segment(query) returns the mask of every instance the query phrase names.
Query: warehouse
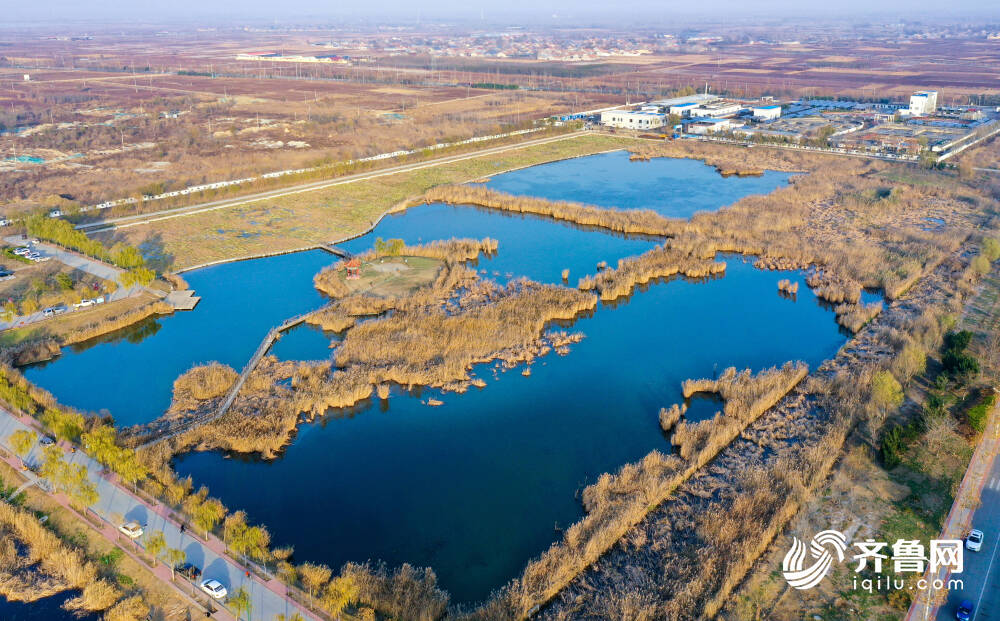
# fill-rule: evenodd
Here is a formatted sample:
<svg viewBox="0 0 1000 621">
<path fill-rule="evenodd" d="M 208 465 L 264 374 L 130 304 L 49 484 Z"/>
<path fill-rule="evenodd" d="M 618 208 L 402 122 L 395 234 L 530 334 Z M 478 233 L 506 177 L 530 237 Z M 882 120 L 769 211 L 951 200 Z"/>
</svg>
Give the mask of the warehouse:
<svg viewBox="0 0 1000 621">
<path fill-rule="evenodd" d="M 712 118 L 722 118 L 735 116 L 743 109 L 742 105 L 738 103 L 722 101 L 703 104 L 689 111 L 689 115 L 693 117 Z"/>
<path fill-rule="evenodd" d="M 752 115 L 755 120 L 759 120 L 761 121 L 778 119 L 781 115 L 781 105 L 768 105 L 766 106 L 752 107 Z"/>
<path fill-rule="evenodd" d="M 732 119 L 699 117 L 691 119 L 685 124 L 685 132 L 691 134 L 700 135 L 728 131 L 741 126 L 743 124 Z"/>
</svg>

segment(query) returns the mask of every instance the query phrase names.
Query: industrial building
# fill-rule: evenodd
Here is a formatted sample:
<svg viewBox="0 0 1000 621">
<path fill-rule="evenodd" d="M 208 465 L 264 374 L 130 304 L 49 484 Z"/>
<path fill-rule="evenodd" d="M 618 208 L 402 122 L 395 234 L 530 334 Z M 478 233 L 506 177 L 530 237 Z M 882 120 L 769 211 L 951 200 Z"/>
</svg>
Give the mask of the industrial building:
<svg viewBox="0 0 1000 621">
<path fill-rule="evenodd" d="M 618 128 L 642 130 L 648 130 L 663 127 L 666 123 L 666 115 L 662 113 L 649 111 L 643 111 L 614 110 L 601 112 L 601 124 L 606 126 Z"/>
<path fill-rule="evenodd" d="M 692 109 L 688 112 L 689 116 L 703 118 L 723 118 L 735 116 L 744 108 L 741 104 L 732 102 L 721 101 L 702 104 Z"/>
<path fill-rule="evenodd" d="M 681 106 L 687 104 L 701 104 L 715 102 L 720 98 L 716 95 L 704 94 L 696 94 L 692 95 L 659 100 L 651 101 L 649 105 L 654 105 L 664 110 L 667 110 L 675 106 Z"/>
<path fill-rule="evenodd" d="M 690 111 L 696 108 L 700 105 L 698 102 L 686 102 L 669 106 L 668 110 L 670 114 L 686 117 L 690 116 Z"/>
<path fill-rule="evenodd" d="M 919 91 L 910 96 L 909 114 L 915 116 L 924 116 L 934 114 L 937 108 L 937 91 Z"/>
<path fill-rule="evenodd" d="M 742 126 L 743 124 L 730 118 L 718 118 L 698 117 L 689 120 L 685 125 L 684 129 L 686 133 L 697 135 L 703 135 L 713 133 L 729 131 Z"/>
<path fill-rule="evenodd" d="M 752 107 L 752 117 L 756 120 L 762 121 L 778 119 L 781 115 L 781 105 L 768 105 L 766 106 Z"/>
</svg>

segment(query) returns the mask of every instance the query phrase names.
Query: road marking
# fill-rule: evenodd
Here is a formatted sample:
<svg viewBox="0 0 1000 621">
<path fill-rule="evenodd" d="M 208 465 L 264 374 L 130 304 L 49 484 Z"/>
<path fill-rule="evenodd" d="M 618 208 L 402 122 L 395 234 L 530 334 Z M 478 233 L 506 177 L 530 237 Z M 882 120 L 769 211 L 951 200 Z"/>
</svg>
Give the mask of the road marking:
<svg viewBox="0 0 1000 621">
<path fill-rule="evenodd" d="M 996 540 L 986 572 L 983 578 L 983 584 L 976 601 L 974 614 L 971 621 L 975 621 L 979 614 L 980 610 L 980 604 L 987 585 L 989 583 L 989 579 L 992 566 L 995 559 L 997 550 L 1000 545 L 1000 536 L 995 535 Z"/>
</svg>

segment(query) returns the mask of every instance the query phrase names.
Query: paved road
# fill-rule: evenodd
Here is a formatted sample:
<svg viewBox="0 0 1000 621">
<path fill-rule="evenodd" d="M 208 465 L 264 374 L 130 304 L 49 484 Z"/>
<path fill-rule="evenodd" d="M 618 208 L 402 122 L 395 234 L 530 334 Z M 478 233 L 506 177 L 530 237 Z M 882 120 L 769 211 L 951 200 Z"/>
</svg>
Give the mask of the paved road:
<svg viewBox="0 0 1000 621">
<path fill-rule="evenodd" d="M 72 268 L 77 269 L 102 279 L 114 282 L 119 286 L 112 294 L 101 294 L 95 293 L 94 297 L 102 295 L 107 302 L 124 299 L 141 293 L 147 289 L 141 286 L 122 287 L 121 278 L 124 271 L 111 265 L 64 249 L 56 245 L 39 242 L 32 245 L 36 252 L 43 256 L 59 261 Z M 11 321 L 0 321 L 0 331 L 15 327 L 21 327 L 48 319 L 41 310 L 30 315 L 14 317 Z M 17 246 L 25 245 L 25 241 L 19 236 L 7 236 L 5 242 Z M 66 312 L 73 312 L 77 310 L 70 306 Z"/>
<path fill-rule="evenodd" d="M 161 506 L 149 506 L 102 474 L 103 467 L 80 451 L 66 454 L 66 462 L 85 465 L 90 479 L 97 487 L 99 500 L 90 508 L 99 516 L 116 527 L 120 521 L 135 521 L 143 524 L 146 534 L 162 531 L 169 547 L 183 549 L 187 555 L 187 561 L 202 569 L 204 578 L 214 578 L 227 587 L 231 594 L 242 586 L 251 594 L 253 605 L 251 621 L 272 621 L 279 614 L 290 615 L 298 611 L 305 619 L 315 619 L 285 598 L 283 585 L 274 580 L 265 584 L 255 578 L 248 578 L 244 569 L 225 556 L 224 547 L 215 537 L 204 543 L 187 532 L 182 533 L 178 525 L 164 515 L 168 511 Z M 0 444 L 10 451 L 9 438 L 14 431 L 29 428 L 22 420 L 0 408 Z M 41 448 L 37 443 L 25 460 L 29 464 L 38 463 L 41 458 Z"/>
<path fill-rule="evenodd" d="M 974 513 L 971 527 L 984 531 L 985 539 L 980 552 L 965 551 L 965 568 L 962 574 L 952 574 L 951 578 L 964 580 L 963 588 L 950 591 L 947 603 L 938 609 L 937 619 L 941 621 L 954 621 L 957 607 L 962 600 L 968 599 L 977 604 L 974 621 L 994 621 L 1000 618 L 1000 459 L 994 459 L 987 475 L 981 496 L 982 503 Z"/>
<path fill-rule="evenodd" d="M 574 138 L 588 134 L 581 131 L 508 145 L 493 147 L 469 153 L 443 157 L 416 163 L 400 165 L 369 172 L 359 173 L 328 180 L 315 181 L 230 199 L 225 199 L 188 206 L 162 210 L 150 213 L 109 219 L 77 225 L 77 229 L 92 233 L 123 228 L 235 206 L 258 201 L 322 189 L 339 185 L 357 182 L 399 173 L 412 171 L 538 145 Z"/>
</svg>

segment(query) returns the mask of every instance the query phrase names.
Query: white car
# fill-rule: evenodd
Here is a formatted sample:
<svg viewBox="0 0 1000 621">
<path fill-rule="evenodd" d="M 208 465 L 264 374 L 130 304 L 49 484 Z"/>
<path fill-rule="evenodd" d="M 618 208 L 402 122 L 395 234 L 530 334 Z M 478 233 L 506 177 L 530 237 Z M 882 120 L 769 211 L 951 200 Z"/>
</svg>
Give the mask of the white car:
<svg viewBox="0 0 1000 621">
<path fill-rule="evenodd" d="M 966 539 L 966 547 L 968 550 L 977 552 L 980 551 L 984 537 L 984 533 L 977 529 L 972 529 Z"/>
<path fill-rule="evenodd" d="M 206 579 L 200 583 L 201 590 L 217 600 L 225 598 L 228 593 L 227 589 L 218 581 L 214 579 Z"/>
<path fill-rule="evenodd" d="M 13 250 L 14 255 L 23 256 L 31 252 L 32 252 L 31 248 L 25 246 L 19 247 Z"/>
<path fill-rule="evenodd" d="M 138 522 L 132 521 L 119 526 L 118 530 L 125 535 L 134 540 L 142 536 L 144 532 L 142 526 Z"/>
<path fill-rule="evenodd" d="M 4 227 L 9 226 L 13 223 L 12 222 L 11 220 L 7 218 L 0 218 L 0 227 Z"/>
<path fill-rule="evenodd" d="M 92 306 L 96 304 L 96 301 L 92 299 L 84 299 L 79 302 L 74 304 L 74 308 L 83 308 Z"/>
</svg>

